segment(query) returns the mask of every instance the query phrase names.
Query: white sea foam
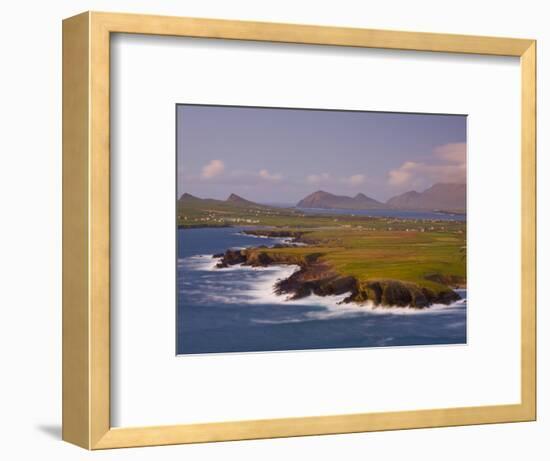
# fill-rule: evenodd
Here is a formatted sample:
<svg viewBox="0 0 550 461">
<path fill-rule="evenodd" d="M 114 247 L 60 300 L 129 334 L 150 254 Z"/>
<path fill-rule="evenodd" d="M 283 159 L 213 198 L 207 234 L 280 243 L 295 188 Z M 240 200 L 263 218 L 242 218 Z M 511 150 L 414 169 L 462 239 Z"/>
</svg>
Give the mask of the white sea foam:
<svg viewBox="0 0 550 461">
<path fill-rule="evenodd" d="M 409 315 L 434 313 L 459 307 L 465 299 L 449 305 L 441 304 L 436 304 L 424 309 L 417 309 L 409 307 L 389 306 L 377 306 L 371 301 L 362 304 L 354 303 L 343 303 L 344 299 L 350 296 L 349 292 L 340 295 L 320 296 L 313 294 L 303 299 L 292 300 L 286 295 L 279 295 L 275 293 L 275 286 L 278 281 L 286 279 L 301 268 L 296 265 L 275 265 L 264 268 L 252 268 L 248 266 L 232 266 L 247 270 L 263 270 L 264 274 L 256 277 L 251 281 L 245 292 L 251 296 L 252 302 L 262 304 L 277 304 L 289 306 L 306 305 L 325 307 L 328 311 L 319 313 L 320 317 L 328 318 L 343 315 L 355 315 L 364 313 Z"/>
<path fill-rule="evenodd" d="M 389 306 L 379 307 L 375 306 L 371 303 L 360 304 L 352 303 L 340 303 L 348 294 L 340 296 L 321 297 L 313 295 L 301 300 L 287 301 L 283 303 L 288 306 L 313 305 L 321 307 L 321 309 L 300 313 L 290 317 L 275 320 L 259 319 L 255 319 L 255 323 L 273 324 L 296 323 L 310 321 L 375 316 L 404 316 L 427 315 L 435 315 L 443 313 L 449 313 L 458 311 L 453 304 L 449 305 L 433 305 L 428 308 L 422 309 L 416 309 L 408 307 Z"/>
<path fill-rule="evenodd" d="M 242 236 L 252 238 L 267 239 L 271 237 L 269 237 L 264 235 L 248 234 L 244 232 L 237 232 L 232 235 Z"/>
<path fill-rule="evenodd" d="M 377 306 L 370 301 L 360 305 L 362 309 L 364 309 L 374 314 L 412 315 L 427 315 L 445 312 L 449 312 L 453 310 L 463 309 L 464 307 L 460 301 L 455 302 L 448 305 L 444 304 L 433 304 L 426 308 L 416 308 L 408 306 L 403 307 L 397 306 Z"/>
<path fill-rule="evenodd" d="M 234 265 L 222 268 L 216 267 L 219 262 L 221 262 L 222 258 L 215 258 L 210 254 L 206 254 L 204 255 L 195 255 L 183 258 L 179 258 L 177 262 L 178 268 L 182 268 L 190 270 L 203 271 L 237 271 L 258 270 L 266 270 L 270 269 L 261 267 L 257 268 L 253 268 L 249 266 L 238 265 Z"/>
<path fill-rule="evenodd" d="M 204 271 L 214 270 L 216 265 L 219 261 L 219 258 L 215 258 L 211 255 L 205 254 L 207 255 L 196 255 L 183 258 L 178 258 L 177 263 L 178 268 L 183 268 L 191 270 Z"/>
<path fill-rule="evenodd" d="M 296 265 L 274 265 L 266 267 L 254 267 L 242 265 L 235 265 L 224 268 L 215 268 L 221 258 L 214 258 L 210 255 L 197 255 L 178 260 L 178 266 L 193 270 L 206 271 L 212 271 L 212 276 L 203 276 L 201 280 L 208 288 L 206 298 L 209 303 L 219 303 L 247 305 L 271 304 L 283 308 L 287 307 L 310 306 L 314 309 L 281 319 L 274 320 L 258 319 L 256 323 L 289 323 L 373 315 L 431 315 L 443 313 L 448 313 L 466 308 L 466 298 L 449 305 L 436 304 L 424 309 L 417 309 L 408 307 L 388 306 L 380 307 L 369 301 L 361 304 L 342 302 L 350 293 L 332 296 L 318 296 L 313 294 L 305 298 L 294 300 L 290 300 L 288 295 L 279 295 L 275 293 L 275 286 L 278 281 L 286 279 L 301 268 Z M 224 280 L 216 275 L 240 270 L 243 274 L 238 280 Z"/>
<path fill-rule="evenodd" d="M 296 242 L 294 237 L 275 237 L 263 235 L 249 234 L 242 232 L 238 232 L 233 235 L 243 236 L 251 238 L 264 239 L 269 239 L 281 244 L 296 246 L 307 246 L 307 244 L 300 242 Z"/>
</svg>

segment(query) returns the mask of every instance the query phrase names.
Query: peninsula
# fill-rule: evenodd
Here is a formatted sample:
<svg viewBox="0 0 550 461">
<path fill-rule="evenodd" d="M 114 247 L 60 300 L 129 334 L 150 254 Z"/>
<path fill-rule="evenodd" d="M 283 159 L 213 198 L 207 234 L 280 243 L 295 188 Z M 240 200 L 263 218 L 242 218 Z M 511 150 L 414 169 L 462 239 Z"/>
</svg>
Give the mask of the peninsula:
<svg viewBox="0 0 550 461">
<path fill-rule="evenodd" d="M 299 268 L 288 278 L 277 282 L 274 291 L 291 299 L 301 299 L 312 294 L 323 296 L 347 294 L 344 303 L 369 304 L 382 307 L 396 306 L 420 309 L 436 304 L 450 304 L 460 298 L 454 290 L 466 286 L 466 223 L 460 220 L 438 219 L 417 219 L 397 217 L 374 217 L 354 214 L 306 213 L 296 208 L 280 208 L 259 204 L 232 193 L 226 200 L 202 199 L 185 193 L 178 202 L 178 222 L 181 227 L 206 227 L 233 226 L 241 228 L 244 233 L 258 236 L 286 238 L 293 241 L 268 247 L 264 246 L 242 249 L 228 249 L 223 253 L 214 256 L 220 259 L 216 266 L 223 268 L 236 265 L 259 267 L 275 265 L 294 265 Z"/>
</svg>

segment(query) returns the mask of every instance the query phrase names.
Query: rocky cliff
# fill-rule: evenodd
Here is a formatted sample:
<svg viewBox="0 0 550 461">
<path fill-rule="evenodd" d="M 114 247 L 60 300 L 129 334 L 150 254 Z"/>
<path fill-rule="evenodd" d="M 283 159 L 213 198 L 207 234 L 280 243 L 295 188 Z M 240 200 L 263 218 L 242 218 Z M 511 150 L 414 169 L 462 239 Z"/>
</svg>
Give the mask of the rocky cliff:
<svg viewBox="0 0 550 461">
<path fill-rule="evenodd" d="M 256 267 L 265 267 L 271 265 L 295 265 L 300 268 L 286 279 L 277 282 L 274 288 L 275 292 L 281 295 L 286 294 L 291 299 L 299 299 L 314 294 L 321 296 L 350 294 L 343 302 L 360 304 L 370 301 L 376 306 L 384 307 L 393 306 L 416 308 L 426 308 L 433 304 L 449 304 L 461 298 L 452 289 L 445 287 L 435 290 L 419 286 L 414 283 L 396 280 L 379 280 L 359 281 L 351 276 L 344 276 L 337 273 L 327 264 L 323 262 L 321 253 L 313 253 L 304 257 L 261 249 L 228 250 L 222 254 L 215 256 L 220 258 L 217 268 L 224 268 L 232 265 L 241 264 Z"/>
</svg>

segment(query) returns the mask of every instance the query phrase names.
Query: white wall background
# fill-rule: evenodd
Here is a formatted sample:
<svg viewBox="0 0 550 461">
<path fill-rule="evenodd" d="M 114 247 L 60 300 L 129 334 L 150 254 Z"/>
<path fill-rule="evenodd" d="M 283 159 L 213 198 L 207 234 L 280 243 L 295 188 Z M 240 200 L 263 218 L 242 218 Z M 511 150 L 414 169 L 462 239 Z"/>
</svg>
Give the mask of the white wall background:
<svg viewBox="0 0 550 461">
<path fill-rule="evenodd" d="M 520 59 L 322 47 L 313 52 L 307 45 L 265 44 L 189 39 L 155 39 L 131 36 L 112 39 L 111 50 L 116 67 L 111 83 L 112 136 L 111 189 L 112 230 L 111 275 L 113 281 L 111 358 L 116 365 L 111 384 L 112 398 L 111 414 L 113 426 L 139 426 L 366 412 L 515 403 L 520 400 L 520 174 Z M 393 348 L 259 354 L 212 354 L 208 356 L 174 358 L 175 336 L 155 333 L 173 331 L 176 286 L 172 268 L 176 245 L 173 238 L 174 212 L 174 174 L 174 101 L 290 107 L 353 108 L 432 113 L 468 113 L 468 303 L 468 346 Z M 499 191 L 499 204 L 487 190 L 487 172 L 493 171 L 495 159 L 502 159 L 498 176 L 491 177 L 491 186 Z M 507 303 L 494 303 L 494 294 L 486 289 L 487 284 L 507 286 Z M 499 239 L 494 239 L 494 222 L 506 215 L 513 225 L 499 226 Z M 507 263 L 494 265 L 502 253 L 502 241 L 507 245 Z M 418 375 L 404 386 L 402 376 Z M 285 77 L 280 70 L 290 68 L 294 71 Z M 345 87 L 335 84 L 345 76 Z M 143 341 L 153 332 L 155 341 Z M 335 391 L 345 382 L 345 392 Z"/>
<path fill-rule="evenodd" d="M 125 459 L 274 459 L 303 457 L 319 459 L 357 459 L 372 458 L 420 460 L 511 459 L 543 460 L 549 458 L 548 435 L 550 428 L 550 336 L 544 333 L 550 328 L 548 301 L 540 289 L 538 309 L 539 341 L 539 417 L 536 423 L 509 424 L 363 434 L 123 450 L 89 453 L 60 441 L 61 379 L 61 19 L 85 10 L 118 11 L 362 27 L 536 38 L 538 42 L 539 124 L 539 285 L 542 289 L 550 274 L 550 239 L 550 221 L 547 214 L 550 185 L 549 134 L 543 130 L 550 124 L 549 108 L 545 100 L 550 69 L 550 52 L 545 48 L 550 36 L 545 2 L 533 0 L 519 2 L 462 0 L 458 2 L 389 0 L 382 2 L 342 0 L 337 1 L 273 0 L 258 2 L 243 0 L 190 0 L 183 2 L 164 0 L 98 0 L 62 2 L 21 1 L 4 4 L 0 29 L 2 66 L 0 73 L 0 217 L 0 302 L 2 317 L 0 328 L 2 375 L 0 382 L 0 415 L 1 453 L 7 459 Z"/>
</svg>

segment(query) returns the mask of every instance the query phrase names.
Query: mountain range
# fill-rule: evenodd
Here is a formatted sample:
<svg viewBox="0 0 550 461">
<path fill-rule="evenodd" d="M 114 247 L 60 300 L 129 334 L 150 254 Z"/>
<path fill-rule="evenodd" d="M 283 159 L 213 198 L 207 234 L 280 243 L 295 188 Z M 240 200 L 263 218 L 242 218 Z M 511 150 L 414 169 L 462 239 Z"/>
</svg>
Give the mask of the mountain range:
<svg viewBox="0 0 550 461">
<path fill-rule="evenodd" d="M 466 184 L 454 183 L 437 183 L 420 193 L 416 191 L 410 191 L 396 196 L 389 199 L 386 203 L 390 208 L 405 209 L 418 209 L 443 210 L 466 211 Z"/>
<path fill-rule="evenodd" d="M 393 197 L 383 203 L 360 193 L 353 197 L 336 195 L 320 190 L 309 195 L 298 202 L 297 207 L 302 208 L 344 209 L 363 210 L 389 208 L 409 210 L 431 210 L 466 211 L 466 184 L 450 183 L 438 183 L 421 192 L 412 190 Z"/>
<path fill-rule="evenodd" d="M 312 208 L 335 209 L 350 209 L 354 210 L 377 209 L 385 208 L 384 204 L 361 193 L 358 194 L 353 197 L 344 196 L 340 195 L 336 195 L 320 190 L 309 195 L 300 201 L 295 205 L 299 208 Z"/>
<path fill-rule="evenodd" d="M 360 193 L 352 197 L 334 194 L 320 190 L 309 195 L 298 202 L 296 208 L 302 208 L 340 209 L 357 210 L 388 209 L 389 208 L 407 210 L 429 210 L 466 211 L 466 184 L 450 183 L 438 183 L 421 192 L 412 190 L 393 197 L 384 203 Z M 185 192 L 177 202 L 182 205 L 189 204 L 203 204 L 218 205 L 223 204 L 238 207 L 268 209 L 273 207 L 256 203 L 232 193 L 226 200 L 202 199 Z"/>
<path fill-rule="evenodd" d="M 229 205 L 236 207 L 251 208 L 266 209 L 273 208 L 266 205 L 262 205 L 248 200 L 233 193 L 230 194 L 226 200 L 221 200 L 205 198 L 205 199 L 197 197 L 188 193 L 183 193 L 178 200 L 178 204 L 181 205 Z"/>
</svg>

